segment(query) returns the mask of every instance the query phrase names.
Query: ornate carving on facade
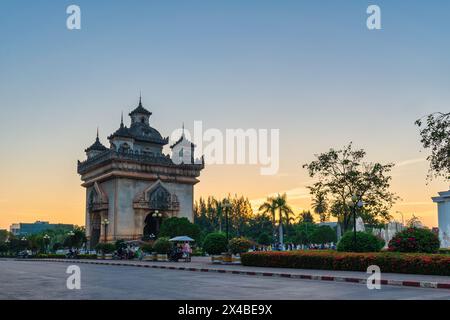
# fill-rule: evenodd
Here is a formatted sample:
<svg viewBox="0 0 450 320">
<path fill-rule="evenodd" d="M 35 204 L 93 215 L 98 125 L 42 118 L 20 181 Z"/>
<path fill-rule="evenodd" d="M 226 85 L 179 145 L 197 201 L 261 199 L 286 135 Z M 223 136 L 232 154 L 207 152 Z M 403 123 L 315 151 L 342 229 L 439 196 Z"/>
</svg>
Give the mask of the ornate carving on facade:
<svg viewBox="0 0 450 320">
<path fill-rule="evenodd" d="M 89 194 L 88 197 L 87 206 L 88 204 L 88 210 L 91 212 L 96 212 L 106 210 L 108 209 L 108 197 L 104 191 L 101 188 L 97 182 L 95 182 L 92 189 Z"/>
<path fill-rule="evenodd" d="M 164 186 L 163 182 L 160 179 L 139 194 L 135 198 L 133 202 L 133 207 L 136 209 L 145 209 L 149 211 L 155 210 L 164 211 L 169 211 L 173 212 L 179 210 L 179 202 L 177 197 L 175 194 L 171 194 Z"/>
</svg>

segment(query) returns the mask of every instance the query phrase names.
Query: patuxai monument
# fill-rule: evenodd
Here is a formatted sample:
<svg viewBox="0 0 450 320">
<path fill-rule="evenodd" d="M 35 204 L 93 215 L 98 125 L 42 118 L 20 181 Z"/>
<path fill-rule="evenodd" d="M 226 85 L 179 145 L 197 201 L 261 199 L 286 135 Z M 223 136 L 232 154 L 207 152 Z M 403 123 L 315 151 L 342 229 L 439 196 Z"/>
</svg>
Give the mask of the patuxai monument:
<svg viewBox="0 0 450 320">
<path fill-rule="evenodd" d="M 144 108 L 140 97 L 138 106 L 129 113 L 132 122 L 128 128 L 124 123 L 122 118 L 120 127 L 108 137 L 109 147 L 104 146 L 97 135 L 95 142 L 85 150 L 87 157 L 86 161 L 78 162 L 78 171 L 83 182 L 82 186 L 86 188 L 86 209 L 85 218 L 86 234 L 91 248 L 101 241 L 152 239 L 157 237 L 161 221 L 165 217 L 185 217 L 193 221 L 194 185 L 199 182 L 198 178 L 204 166 L 204 159 L 194 159 L 194 145 L 185 138 L 184 131 L 179 140 L 170 147 L 172 151 L 171 155 L 163 154 L 163 147 L 169 143 L 169 139 L 164 137 L 150 125 L 151 112 Z"/>
</svg>

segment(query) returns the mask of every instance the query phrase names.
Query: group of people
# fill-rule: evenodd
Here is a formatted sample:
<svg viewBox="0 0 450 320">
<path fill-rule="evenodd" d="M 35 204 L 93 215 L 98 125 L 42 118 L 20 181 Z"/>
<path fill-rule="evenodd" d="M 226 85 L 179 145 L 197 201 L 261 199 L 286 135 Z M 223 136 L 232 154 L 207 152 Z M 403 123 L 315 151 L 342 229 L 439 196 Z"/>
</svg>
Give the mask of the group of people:
<svg viewBox="0 0 450 320">
<path fill-rule="evenodd" d="M 137 258 L 137 259 L 142 260 L 144 255 L 143 251 L 140 247 L 133 244 L 122 247 L 119 247 L 116 251 L 114 255 L 114 258 L 125 260 Z"/>
<path fill-rule="evenodd" d="M 335 250 L 337 246 L 333 243 L 321 244 L 315 244 L 303 245 L 291 243 L 284 244 L 278 243 L 276 243 L 272 245 L 266 245 L 253 247 L 254 251 L 281 251 L 304 250 Z"/>
<path fill-rule="evenodd" d="M 171 251 L 169 254 L 169 258 L 171 261 L 175 261 L 177 262 L 181 259 L 185 259 L 186 262 L 190 262 L 191 258 L 192 250 L 188 242 L 183 243 L 185 244 L 179 243 L 177 245 L 173 246 Z"/>
</svg>

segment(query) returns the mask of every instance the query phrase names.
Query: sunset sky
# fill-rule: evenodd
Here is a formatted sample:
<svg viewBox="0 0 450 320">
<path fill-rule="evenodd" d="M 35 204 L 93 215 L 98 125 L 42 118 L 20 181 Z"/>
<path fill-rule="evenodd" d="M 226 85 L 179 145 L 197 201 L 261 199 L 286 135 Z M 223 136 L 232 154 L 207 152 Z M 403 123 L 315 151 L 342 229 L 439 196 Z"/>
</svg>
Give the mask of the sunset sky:
<svg viewBox="0 0 450 320">
<path fill-rule="evenodd" d="M 182 1 L 39 1 L 3 0 L 0 4 L 0 228 L 9 229 L 10 223 L 40 220 L 84 225 L 84 190 L 76 170 L 77 160 L 85 160 L 84 149 L 93 143 L 98 126 L 102 143 L 119 126 L 121 111 L 125 114 L 135 108 L 141 91 L 145 107 L 153 113 L 149 123 L 167 137 L 184 122 L 187 129 L 192 129 L 194 121 L 202 121 L 204 128 L 280 129 L 280 170 L 276 176 L 260 176 L 260 165 L 210 165 L 203 171 L 196 189 L 196 196 L 244 194 L 257 206 L 267 195 L 286 192 L 290 203 L 297 212 L 310 207 L 310 197 L 305 187 L 313 182 L 301 165 L 313 160 L 315 154 L 342 147 L 352 141 L 356 147 L 366 149 L 368 161 L 391 162 L 398 164 L 393 171 L 392 188 L 402 199 L 391 211 L 398 220 L 402 211 L 406 220 L 413 213 L 429 226 L 437 226 L 437 210 L 430 198 L 449 187 L 449 182 L 442 180 L 426 181 L 428 165 L 414 121 L 428 113 L 450 110 L 450 42 L 443 36 L 450 33 L 450 3 L 446 1 L 269 1 L 260 0 Z M 366 7 L 374 2 L 382 8 L 382 30 L 370 31 L 366 28 Z M 82 14 L 82 30 L 69 31 L 66 27 L 66 7 L 71 4 L 80 5 Z"/>
</svg>

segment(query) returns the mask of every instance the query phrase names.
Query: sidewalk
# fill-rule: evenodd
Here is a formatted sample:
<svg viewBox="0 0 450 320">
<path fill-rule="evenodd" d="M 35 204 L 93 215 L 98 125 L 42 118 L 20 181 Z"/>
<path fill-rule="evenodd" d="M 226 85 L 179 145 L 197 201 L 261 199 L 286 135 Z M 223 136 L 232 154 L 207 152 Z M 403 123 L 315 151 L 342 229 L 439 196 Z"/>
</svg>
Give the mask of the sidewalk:
<svg viewBox="0 0 450 320">
<path fill-rule="evenodd" d="M 154 268 L 203 272 L 214 272 L 254 276 L 275 277 L 327 281 L 336 281 L 365 284 L 369 275 L 365 272 L 347 271 L 319 270 L 282 268 L 251 267 L 243 266 L 239 264 L 231 265 L 212 264 L 210 257 L 192 257 L 192 262 L 188 263 L 184 262 L 163 262 L 124 260 L 80 260 L 58 259 L 18 259 L 24 261 L 36 261 L 59 262 L 82 264 L 92 264 L 107 265 L 128 266 Z M 446 289 L 450 289 L 450 277 L 444 276 L 405 274 L 382 273 L 381 279 L 381 284 L 388 285 L 431 288 Z"/>
</svg>

